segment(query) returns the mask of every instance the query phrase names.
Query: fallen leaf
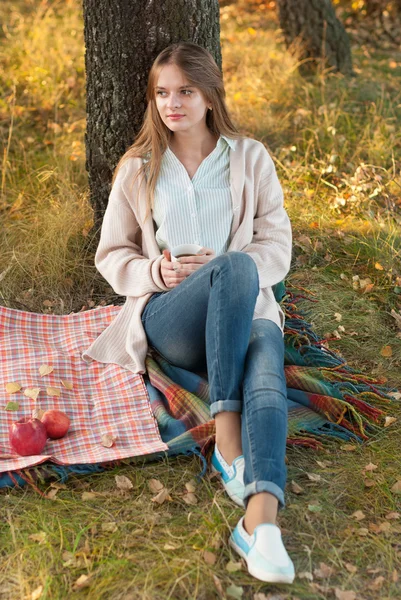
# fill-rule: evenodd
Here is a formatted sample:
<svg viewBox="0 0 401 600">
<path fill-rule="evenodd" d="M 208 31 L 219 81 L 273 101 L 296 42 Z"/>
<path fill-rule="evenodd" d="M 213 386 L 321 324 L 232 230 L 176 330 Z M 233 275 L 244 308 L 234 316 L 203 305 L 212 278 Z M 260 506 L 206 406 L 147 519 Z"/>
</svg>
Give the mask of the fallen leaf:
<svg viewBox="0 0 401 600">
<path fill-rule="evenodd" d="M 61 395 L 61 391 L 57 388 L 52 387 L 48 387 L 47 386 L 46 391 L 49 396 L 58 397 L 62 396 Z"/>
<path fill-rule="evenodd" d="M 101 524 L 101 528 L 103 532 L 108 532 L 113 533 L 117 531 L 118 529 L 118 527 L 116 523 L 114 522 L 105 522 Z"/>
<path fill-rule="evenodd" d="M 396 512 L 390 512 L 385 515 L 385 517 L 386 519 L 391 520 L 396 520 L 400 518 L 400 513 Z"/>
<path fill-rule="evenodd" d="M 83 492 L 81 498 L 84 501 L 95 499 L 97 496 L 97 494 L 92 492 Z"/>
<path fill-rule="evenodd" d="M 401 400 L 401 393 L 397 392 L 391 392 L 387 394 L 392 397 L 396 400 Z"/>
<path fill-rule="evenodd" d="M 372 463 L 370 463 L 364 467 L 364 470 L 367 471 L 373 471 L 377 469 L 378 467 L 378 466 Z"/>
<path fill-rule="evenodd" d="M 31 534 L 27 537 L 31 540 L 39 543 L 39 545 L 43 544 L 46 540 L 46 532 L 42 531 L 40 531 L 40 532 L 32 534 Z"/>
<path fill-rule="evenodd" d="M 162 548 L 165 550 L 176 550 L 180 548 L 181 547 L 180 545 L 176 545 L 168 543 L 165 543 L 164 547 Z"/>
<path fill-rule="evenodd" d="M 353 591 L 348 591 L 340 590 L 339 588 L 335 588 L 335 596 L 337 600 L 356 600 L 356 593 Z"/>
<path fill-rule="evenodd" d="M 151 479 L 147 481 L 148 485 L 148 486 L 151 492 L 155 493 L 159 492 L 164 488 L 164 484 L 163 483 L 156 479 Z"/>
<path fill-rule="evenodd" d="M 62 385 L 64 387 L 69 390 L 72 390 L 73 388 L 73 384 L 71 382 L 64 380 L 60 380 L 60 382 Z"/>
<path fill-rule="evenodd" d="M 205 562 L 210 565 L 214 565 L 216 562 L 217 558 L 215 554 L 209 551 L 206 551 L 206 549 L 203 553 L 203 557 Z"/>
<path fill-rule="evenodd" d="M 39 394 L 41 390 L 40 388 L 26 388 L 24 391 L 24 395 L 36 401 Z"/>
<path fill-rule="evenodd" d="M 73 585 L 73 589 L 75 590 L 79 590 L 89 586 L 90 584 L 90 576 L 88 576 L 84 574 L 82 574 L 75 582 Z"/>
<path fill-rule="evenodd" d="M 311 512 L 321 512 L 323 507 L 317 504 L 309 504 L 308 506 L 308 510 Z"/>
<path fill-rule="evenodd" d="M 242 564 L 241 562 L 237 562 L 229 561 L 226 565 L 226 567 L 225 567 L 228 572 L 236 572 L 241 570 L 242 568 Z"/>
<path fill-rule="evenodd" d="M 357 530 L 357 534 L 362 537 L 366 537 L 369 533 L 369 532 L 368 528 L 360 528 Z"/>
<path fill-rule="evenodd" d="M 336 320 L 336 321 L 340 322 L 342 320 L 342 316 L 341 314 L 336 312 L 335 314 L 334 312 L 334 316 Z"/>
<path fill-rule="evenodd" d="M 376 485 L 376 481 L 372 479 L 365 479 L 364 482 L 365 487 L 369 488 L 374 486 Z"/>
<path fill-rule="evenodd" d="M 7 393 L 14 393 L 21 390 L 21 385 L 15 382 L 9 382 L 11 383 L 7 383 L 5 387 Z"/>
<path fill-rule="evenodd" d="M 182 497 L 185 502 L 190 505 L 196 505 L 198 502 L 196 495 L 190 492 L 185 494 Z"/>
<path fill-rule="evenodd" d="M 306 473 L 306 474 L 310 481 L 316 482 L 320 482 L 321 480 L 321 476 L 318 474 L 310 473 Z"/>
<path fill-rule="evenodd" d="M 15 401 L 10 401 L 6 404 L 5 409 L 5 410 L 12 411 L 17 411 L 19 408 L 19 403 Z"/>
<path fill-rule="evenodd" d="M 109 448 L 113 446 L 117 437 L 111 434 L 107 433 L 106 434 L 102 434 L 101 439 L 101 443 L 103 447 Z"/>
<path fill-rule="evenodd" d="M 39 600 L 42 594 L 44 587 L 41 585 L 37 587 L 31 594 L 30 600 Z"/>
<path fill-rule="evenodd" d="M 53 372 L 54 368 L 54 367 L 44 364 L 40 366 L 39 371 L 40 375 L 43 376 L 47 375 Z"/>
<path fill-rule="evenodd" d="M 303 493 L 304 491 L 304 489 L 294 481 L 292 481 L 291 484 L 291 489 L 293 493 L 298 494 L 298 495 Z"/>
<path fill-rule="evenodd" d="M 214 574 L 212 574 L 215 586 L 221 597 L 224 597 L 224 593 L 222 585 L 220 579 Z"/>
<path fill-rule="evenodd" d="M 369 589 L 376 590 L 382 589 L 381 588 L 385 580 L 385 577 L 383 576 L 378 576 L 372 583 L 369 587 Z"/>
<path fill-rule="evenodd" d="M 394 569 L 392 573 L 392 581 L 395 583 L 397 583 L 399 578 L 398 573 L 396 569 Z"/>
<path fill-rule="evenodd" d="M 392 347 L 388 345 L 386 346 L 385 346 L 381 349 L 380 354 L 384 357 L 391 357 L 393 352 L 392 351 Z"/>
<path fill-rule="evenodd" d="M 332 464 L 330 461 L 318 461 L 317 459 L 316 463 L 322 468 L 326 468 Z"/>
<path fill-rule="evenodd" d="M 132 489 L 134 487 L 131 481 L 128 477 L 124 476 L 116 475 L 115 477 L 117 488 L 121 490 L 126 491 Z"/>
<path fill-rule="evenodd" d="M 163 488 L 155 497 L 151 498 L 151 501 L 160 504 L 164 503 L 167 500 L 172 500 L 171 496 L 169 494 L 167 489 Z"/>
<path fill-rule="evenodd" d="M 398 480 L 391 488 L 392 493 L 401 494 L 401 480 Z"/>
<path fill-rule="evenodd" d="M 330 577 L 334 573 L 334 569 L 323 562 L 320 562 L 319 568 L 314 569 L 313 573 L 315 577 L 319 578 L 320 579 L 325 579 Z"/>
<path fill-rule="evenodd" d="M 188 492 L 195 492 L 196 490 L 196 486 L 193 480 L 191 480 L 191 481 L 185 484 L 185 486 Z"/>
<path fill-rule="evenodd" d="M 375 265 L 375 269 L 378 270 L 383 271 L 384 269 L 384 267 L 378 262 L 376 262 Z"/>
<path fill-rule="evenodd" d="M 313 581 L 313 577 L 312 573 L 308 572 L 301 572 L 298 574 L 298 578 L 301 579 L 306 579 L 310 581 Z"/>
<path fill-rule="evenodd" d="M 388 427 L 389 426 L 398 420 L 396 419 L 398 418 L 392 417 L 387 416 L 385 419 L 384 427 Z"/>
<path fill-rule="evenodd" d="M 231 597 L 235 598 L 237 600 L 241 600 L 241 599 L 243 595 L 243 588 L 239 586 L 234 586 L 236 585 L 232 584 L 226 589 L 226 594 Z"/>
<path fill-rule="evenodd" d="M 43 416 L 45 411 L 39 408 L 35 408 L 32 412 L 32 418 L 37 418 L 35 419 L 41 420 L 42 416 Z"/>
<path fill-rule="evenodd" d="M 357 521 L 361 521 L 362 520 L 365 518 L 365 514 L 360 510 L 356 510 L 351 516 L 352 517 Z"/>
<path fill-rule="evenodd" d="M 357 446 L 352 444 L 346 444 L 341 446 L 341 449 L 348 452 L 355 451 L 357 448 Z"/>
<path fill-rule="evenodd" d="M 45 496 L 45 497 L 52 500 L 55 499 L 58 492 L 58 489 L 52 488 Z"/>
<path fill-rule="evenodd" d="M 349 573 L 353 574 L 357 572 L 357 570 L 358 570 L 356 566 L 350 563 L 346 563 L 345 566 L 345 567 Z"/>
</svg>

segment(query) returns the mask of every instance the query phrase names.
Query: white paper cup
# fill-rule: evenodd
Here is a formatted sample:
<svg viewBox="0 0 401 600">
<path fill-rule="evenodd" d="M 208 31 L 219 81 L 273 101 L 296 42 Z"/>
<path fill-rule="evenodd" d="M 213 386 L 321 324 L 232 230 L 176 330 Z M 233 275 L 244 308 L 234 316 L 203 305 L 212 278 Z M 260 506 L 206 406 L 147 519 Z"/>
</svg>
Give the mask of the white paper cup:
<svg viewBox="0 0 401 600">
<path fill-rule="evenodd" d="M 171 261 L 173 262 L 177 262 L 177 258 L 176 257 L 180 255 L 195 255 L 201 250 L 202 246 L 194 244 L 181 244 L 171 249 Z"/>
</svg>

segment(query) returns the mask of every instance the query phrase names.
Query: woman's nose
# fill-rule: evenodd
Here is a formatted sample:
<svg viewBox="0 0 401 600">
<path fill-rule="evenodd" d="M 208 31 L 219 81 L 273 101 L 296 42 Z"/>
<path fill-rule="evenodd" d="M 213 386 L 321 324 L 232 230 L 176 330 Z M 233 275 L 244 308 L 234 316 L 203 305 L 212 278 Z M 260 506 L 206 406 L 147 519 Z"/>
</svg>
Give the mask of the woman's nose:
<svg viewBox="0 0 401 600">
<path fill-rule="evenodd" d="M 180 100 L 178 96 L 174 94 L 171 94 L 168 100 L 168 108 L 176 108 L 180 106 L 181 104 Z"/>
</svg>

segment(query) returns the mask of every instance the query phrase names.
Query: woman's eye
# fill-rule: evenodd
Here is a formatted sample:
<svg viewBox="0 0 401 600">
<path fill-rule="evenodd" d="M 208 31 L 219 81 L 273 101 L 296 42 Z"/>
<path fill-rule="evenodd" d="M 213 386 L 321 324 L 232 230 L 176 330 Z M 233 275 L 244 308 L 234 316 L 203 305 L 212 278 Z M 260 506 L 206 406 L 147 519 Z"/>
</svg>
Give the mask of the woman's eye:
<svg viewBox="0 0 401 600">
<path fill-rule="evenodd" d="M 183 93 L 188 92 L 188 94 L 192 94 L 192 91 L 190 90 L 183 90 L 182 89 Z"/>
</svg>

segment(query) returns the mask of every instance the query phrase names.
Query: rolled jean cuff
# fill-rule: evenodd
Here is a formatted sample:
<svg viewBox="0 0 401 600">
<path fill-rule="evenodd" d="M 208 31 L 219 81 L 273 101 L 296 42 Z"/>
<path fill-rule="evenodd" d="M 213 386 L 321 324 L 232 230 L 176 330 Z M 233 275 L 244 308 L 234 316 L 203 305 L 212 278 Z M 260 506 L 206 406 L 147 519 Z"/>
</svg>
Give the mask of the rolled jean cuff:
<svg viewBox="0 0 401 600">
<path fill-rule="evenodd" d="M 243 404 L 241 400 L 219 400 L 214 402 L 210 406 L 210 410 L 212 418 L 214 418 L 215 414 L 226 411 L 237 412 L 241 413 Z"/>
<path fill-rule="evenodd" d="M 244 499 L 245 507 L 247 507 L 249 497 L 257 493 L 262 492 L 269 492 L 278 499 L 279 509 L 283 509 L 285 506 L 284 492 L 278 485 L 273 482 L 265 481 L 259 481 L 248 484 L 245 488 L 243 499 Z"/>
</svg>

